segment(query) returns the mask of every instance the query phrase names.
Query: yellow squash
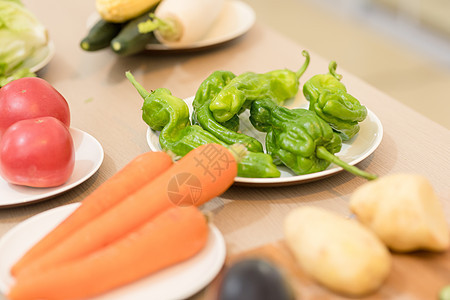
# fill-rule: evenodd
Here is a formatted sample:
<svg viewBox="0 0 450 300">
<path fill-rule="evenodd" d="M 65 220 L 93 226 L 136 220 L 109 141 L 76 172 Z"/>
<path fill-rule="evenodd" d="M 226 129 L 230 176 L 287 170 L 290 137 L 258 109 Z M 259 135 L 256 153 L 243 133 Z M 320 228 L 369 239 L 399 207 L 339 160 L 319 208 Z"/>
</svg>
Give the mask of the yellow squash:
<svg viewBox="0 0 450 300">
<path fill-rule="evenodd" d="M 96 8 L 102 19 L 110 22 L 114 22 L 121 23 L 127 21 L 136 17 L 144 13 L 149 10 L 153 7 L 157 5 L 161 0 L 96 0 Z"/>
</svg>

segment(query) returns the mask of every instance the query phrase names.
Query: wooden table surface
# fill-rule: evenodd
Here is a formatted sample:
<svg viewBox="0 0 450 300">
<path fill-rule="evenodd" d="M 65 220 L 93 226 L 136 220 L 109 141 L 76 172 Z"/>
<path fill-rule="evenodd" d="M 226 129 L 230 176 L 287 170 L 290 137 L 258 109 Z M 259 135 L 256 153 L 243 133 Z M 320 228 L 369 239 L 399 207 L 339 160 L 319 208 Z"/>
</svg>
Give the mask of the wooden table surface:
<svg viewBox="0 0 450 300">
<path fill-rule="evenodd" d="M 93 135 L 102 144 L 105 154 L 104 161 L 96 174 L 80 185 L 57 197 L 37 203 L 18 207 L 0 209 L 0 237 L 18 223 L 36 214 L 55 207 L 80 201 L 137 155 L 150 150 L 146 141 L 147 126 L 141 119 L 142 100 L 124 75 L 129 69 L 147 90 L 163 87 L 170 89 L 175 96 L 185 98 L 193 95 L 199 85 L 212 71 L 220 69 L 232 71 L 237 74 L 247 71 L 263 72 L 282 68 L 297 69 L 303 62 L 301 51 L 309 46 L 296 44 L 258 22 L 248 33 L 241 38 L 216 48 L 195 52 L 173 54 L 161 53 L 148 53 L 131 57 L 119 57 L 108 50 L 89 53 L 80 49 L 79 41 L 87 33 L 86 22 L 95 11 L 95 2 L 90 0 L 76 1 L 23 1 L 48 28 L 50 36 L 56 47 L 56 53 L 52 60 L 39 74 L 63 94 L 69 103 L 72 117 L 72 126 Z M 222 195 L 201 207 L 213 213 L 214 223 L 221 231 L 226 241 L 227 253 L 231 257 L 282 239 L 282 221 L 291 208 L 306 205 L 320 206 L 346 216 L 350 214 L 347 203 L 352 192 L 366 180 L 342 172 L 326 179 L 304 184 L 273 188 L 257 188 L 233 186 Z M 415 172 L 426 176 L 432 183 L 444 206 L 447 221 L 450 221 L 450 131 L 379 91 L 340 68 L 344 83 L 350 92 L 379 117 L 384 129 L 383 139 L 377 150 L 357 166 L 380 176 L 401 172 Z M 310 66 L 303 77 L 302 82 L 314 74 L 326 72 L 329 58 L 323 58 L 312 53 Z M 409 299 L 407 289 L 406 285 L 404 299 Z"/>
</svg>

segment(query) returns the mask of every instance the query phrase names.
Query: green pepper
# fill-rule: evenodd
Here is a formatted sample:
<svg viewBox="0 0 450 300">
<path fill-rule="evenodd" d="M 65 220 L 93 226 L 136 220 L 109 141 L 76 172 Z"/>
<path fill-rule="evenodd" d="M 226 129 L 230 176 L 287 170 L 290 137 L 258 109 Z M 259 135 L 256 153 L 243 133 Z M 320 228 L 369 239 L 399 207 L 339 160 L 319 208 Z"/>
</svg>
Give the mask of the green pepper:
<svg viewBox="0 0 450 300">
<path fill-rule="evenodd" d="M 227 129 L 231 131 L 238 132 L 240 127 L 240 120 L 239 115 L 234 115 L 232 118 L 224 122 L 220 123 L 217 124 L 219 124 Z M 195 122 L 194 120 L 191 121 L 195 124 L 200 124 L 196 118 Z M 191 116 L 194 117 L 194 115 Z M 209 111 L 209 106 L 208 109 Z"/>
<path fill-rule="evenodd" d="M 342 76 L 336 73 L 337 62 L 332 61 L 329 65 L 329 73 L 316 75 L 306 82 L 303 87 L 303 93 L 305 97 L 309 102 L 309 109 L 317 114 L 321 118 L 327 122 L 341 137 L 344 141 L 349 140 L 358 133 L 360 129 L 359 122 L 363 121 L 367 115 L 367 109 L 354 97 L 347 92 L 346 88 L 340 81 Z"/>
<path fill-rule="evenodd" d="M 215 71 L 202 82 L 197 91 L 193 103 L 193 112 L 192 117 L 193 123 L 199 124 L 204 129 L 208 131 L 216 137 L 229 145 L 238 143 L 244 145 L 249 151 L 256 152 L 263 152 L 263 146 L 257 139 L 228 128 L 224 125 L 216 121 L 212 113 L 209 108 L 209 103 L 235 76 L 234 74 L 228 71 Z M 235 116 L 227 121 L 228 127 L 233 123 L 236 118 L 239 120 L 239 116 L 236 114 Z"/>
<path fill-rule="evenodd" d="M 325 74 L 321 74 L 315 75 L 305 82 L 303 86 L 303 93 L 305 97 L 310 103 L 310 108 L 315 102 L 319 97 L 323 90 L 326 89 L 332 92 L 341 91 L 347 92 L 345 85 L 341 83 L 342 75 L 336 73 L 337 64 L 335 61 L 331 61 L 328 67 L 329 73 Z"/>
<path fill-rule="evenodd" d="M 250 112 L 250 120 L 254 127 L 258 130 L 266 133 L 266 148 L 268 153 L 271 154 L 275 162 L 281 162 L 293 171 L 297 175 L 309 174 L 325 170 L 332 163 L 333 163 L 354 174 L 370 180 L 377 178 L 376 175 L 370 174 L 346 163 L 333 154 L 341 151 L 342 141 L 340 137 L 325 121 L 320 118 L 312 111 L 305 109 L 290 109 L 280 106 L 268 99 L 253 101 Z"/>
<path fill-rule="evenodd" d="M 230 80 L 237 76 L 229 71 L 216 71 L 208 77 L 200 86 L 195 95 L 193 103 L 192 123 L 200 125 L 197 119 L 197 115 L 196 111 L 203 105 L 205 105 L 205 102 L 209 102 L 211 98 L 216 96 L 224 86 L 228 84 Z M 232 131 L 237 132 L 239 129 L 239 116 L 235 114 L 232 118 L 225 122 L 219 123 L 219 124 Z"/>
<path fill-rule="evenodd" d="M 249 107 L 251 101 L 268 98 L 277 103 L 280 104 L 296 95 L 300 86 L 299 80 L 309 64 L 310 57 L 307 51 L 302 52 L 306 59 L 301 68 L 296 72 L 286 69 L 276 70 L 261 74 L 250 72 L 244 73 L 232 79 L 217 95 L 211 102 L 209 107 L 215 119 L 219 122 L 224 122 L 228 120 L 238 113 L 242 112 L 242 108 Z"/>
<path fill-rule="evenodd" d="M 195 148 L 208 143 L 215 143 L 223 145 L 227 147 L 233 147 L 233 145 L 229 145 L 220 140 L 200 126 L 196 125 L 191 125 L 189 118 L 189 109 L 187 105 L 183 100 L 172 95 L 169 89 L 160 88 L 150 92 L 146 91 L 135 79 L 129 71 L 125 74 L 130 81 L 144 100 L 142 116 L 144 121 L 154 130 L 160 131 L 159 140 L 162 150 L 169 151 L 178 156 L 182 157 Z M 273 162 L 272 158 L 269 154 L 261 153 L 256 153 L 248 151 L 244 158 L 238 163 L 238 176 L 243 177 L 279 177 L 280 173 Z"/>
</svg>

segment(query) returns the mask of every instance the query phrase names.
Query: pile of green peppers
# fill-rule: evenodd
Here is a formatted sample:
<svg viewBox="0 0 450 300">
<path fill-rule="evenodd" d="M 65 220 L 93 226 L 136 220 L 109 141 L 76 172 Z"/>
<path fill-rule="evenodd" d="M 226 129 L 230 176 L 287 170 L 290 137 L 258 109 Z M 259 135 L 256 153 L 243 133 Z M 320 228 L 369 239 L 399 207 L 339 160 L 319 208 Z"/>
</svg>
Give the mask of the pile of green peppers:
<svg viewBox="0 0 450 300">
<path fill-rule="evenodd" d="M 229 120 L 236 114 L 241 112 L 250 106 L 251 102 L 260 99 L 264 99 L 268 98 L 281 105 L 288 99 L 295 97 L 299 89 L 299 80 L 308 67 L 311 58 L 306 50 L 301 53 L 305 56 L 305 61 L 298 71 L 295 72 L 287 69 L 276 70 L 261 74 L 251 72 L 247 72 L 233 78 L 211 101 L 209 108 L 216 121 L 223 122 Z"/>
<path fill-rule="evenodd" d="M 244 145 L 249 151 L 256 152 L 263 152 L 263 145 L 256 139 L 247 135 L 237 132 L 239 128 L 239 116 L 237 115 L 222 123 L 218 122 L 214 117 L 209 108 L 209 104 L 232 79 L 236 77 L 232 72 L 226 71 L 215 71 L 202 82 L 197 91 L 193 101 L 193 105 L 192 122 L 199 125 L 217 138 L 230 145 L 238 143 Z"/>
<path fill-rule="evenodd" d="M 254 101 L 251 107 L 250 120 L 254 127 L 258 130 L 266 133 L 266 147 L 267 151 L 274 159 L 274 163 L 281 163 L 291 169 L 297 174 L 308 174 L 318 172 L 324 170 L 332 163 L 342 167 L 343 169 L 352 173 L 370 180 L 377 178 L 377 176 L 363 171 L 353 166 L 349 165 L 334 155 L 341 150 L 342 142 L 340 135 L 332 130 L 328 123 L 319 117 L 312 111 L 305 109 L 289 109 L 278 105 L 268 99 Z"/>
<path fill-rule="evenodd" d="M 126 75 L 144 100 L 143 109 L 143 119 L 153 130 L 160 131 L 159 140 L 162 149 L 169 151 L 180 157 L 184 156 L 190 151 L 204 144 L 215 143 L 223 145 L 228 147 L 232 146 L 219 139 L 198 125 L 191 125 L 189 118 L 189 109 L 187 105 L 183 100 L 172 95 L 168 89 L 162 88 L 157 89 L 151 92 L 146 91 L 135 79 L 128 71 Z M 270 155 L 262 152 L 252 152 L 248 151 L 245 156 L 238 164 L 238 176 L 243 177 L 255 177 L 259 178 L 280 177 L 280 172 L 276 167 Z"/>
<path fill-rule="evenodd" d="M 215 71 L 204 80 L 197 90 L 192 105 L 193 109 L 191 117 L 187 104 L 183 100 L 172 95 L 168 89 L 161 88 L 148 92 L 137 82 L 129 71 L 125 74 L 144 100 L 142 111 L 142 118 L 153 130 L 160 131 L 159 140 L 162 149 L 181 157 L 198 146 L 209 143 L 217 143 L 230 148 L 237 144 L 245 146 L 246 151 L 242 160 L 238 163 L 238 177 L 271 178 L 281 176 L 276 165 L 285 165 L 298 175 L 313 173 L 325 170 L 329 165 L 333 163 L 354 174 L 370 180 L 377 177 L 344 162 L 334 155 L 341 150 L 343 140 L 351 139 L 359 130 L 359 123 L 366 118 L 367 110 L 356 98 L 352 97 L 340 81 L 340 75 L 336 74 L 336 62 L 330 63 L 329 74 L 315 75 L 304 84 L 303 93 L 310 104 L 308 109 L 289 109 L 282 106 L 285 101 L 296 96 L 300 88 L 300 78 L 308 67 L 310 59 L 308 52 L 302 51 L 305 61 L 298 71 L 283 69 L 260 74 L 252 72 L 247 72 L 237 76 L 229 71 Z M 255 138 L 239 132 L 240 115 L 248 109 L 250 113 L 250 121 L 256 130 L 266 133 L 265 145 Z"/>
</svg>

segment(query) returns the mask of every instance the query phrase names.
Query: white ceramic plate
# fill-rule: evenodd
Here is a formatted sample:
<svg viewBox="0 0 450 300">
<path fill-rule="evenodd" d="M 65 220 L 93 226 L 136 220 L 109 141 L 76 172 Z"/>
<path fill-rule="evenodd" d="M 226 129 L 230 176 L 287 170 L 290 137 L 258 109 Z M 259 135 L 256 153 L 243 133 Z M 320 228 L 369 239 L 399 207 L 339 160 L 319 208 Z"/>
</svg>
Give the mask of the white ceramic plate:
<svg viewBox="0 0 450 300">
<path fill-rule="evenodd" d="M 383 134 L 383 128 L 381 122 L 373 112 L 368 109 L 368 115 L 366 119 L 360 123 L 360 132 L 353 138 L 350 141 L 344 142 L 340 152 L 336 154 L 339 158 L 351 165 L 357 164 L 374 152 L 381 142 Z M 303 183 L 321 179 L 337 173 L 343 170 L 342 168 L 332 164 L 324 171 L 303 175 L 296 175 L 287 168 L 282 166 L 278 167 L 281 173 L 280 178 L 252 178 L 236 177 L 235 184 L 249 186 L 279 186 Z M 240 129 L 242 133 L 255 137 L 264 145 L 264 140 L 265 134 L 255 130 L 246 116 L 249 116 L 247 111 L 241 116 L 240 123 Z M 158 151 L 162 150 L 159 141 L 159 132 L 155 132 L 150 128 L 147 129 L 147 143 L 152 151 Z M 192 105 L 193 97 L 185 99 L 191 113 L 192 115 Z M 295 107 L 307 107 L 304 102 L 299 105 L 295 105 Z"/>
<path fill-rule="evenodd" d="M 163 270 L 140 280 L 95 298 L 97 300 L 160 299 L 158 300 L 185 299 L 193 295 L 210 283 L 219 272 L 224 263 L 226 255 L 226 247 L 222 234 L 214 225 L 210 224 L 210 230 L 208 242 L 204 249 L 191 259 Z M 0 241 L 0 285 L 0 292 L 6 294 L 14 281 L 9 272 L 12 265 L 34 244 L 78 207 L 79 203 L 74 203 L 49 210 L 34 216 L 17 225 L 4 235 Z"/>
<path fill-rule="evenodd" d="M 92 176 L 98 169 L 103 161 L 104 155 L 103 149 L 99 142 L 93 137 L 85 132 L 71 127 L 70 132 L 73 139 L 75 150 L 75 164 L 73 173 L 67 182 L 61 186 L 49 188 L 35 188 L 10 184 L 0 177 L 0 208 L 22 205 L 44 200 L 60 194 L 80 184 Z"/>
<path fill-rule="evenodd" d="M 36 72 L 38 71 L 48 64 L 53 57 L 55 53 L 55 50 L 54 43 L 50 40 L 46 47 L 44 47 L 39 50 L 32 56 L 25 61 L 23 66 L 29 68 L 31 72 Z"/>
<path fill-rule="evenodd" d="M 221 14 L 206 35 L 199 41 L 188 46 L 183 46 L 177 47 L 160 44 L 148 44 L 146 49 L 152 51 L 190 50 L 201 49 L 222 44 L 241 36 L 249 30 L 253 25 L 255 21 L 255 12 L 249 5 L 241 1 L 235 0 L 226 0 Z"/>
</svg>

